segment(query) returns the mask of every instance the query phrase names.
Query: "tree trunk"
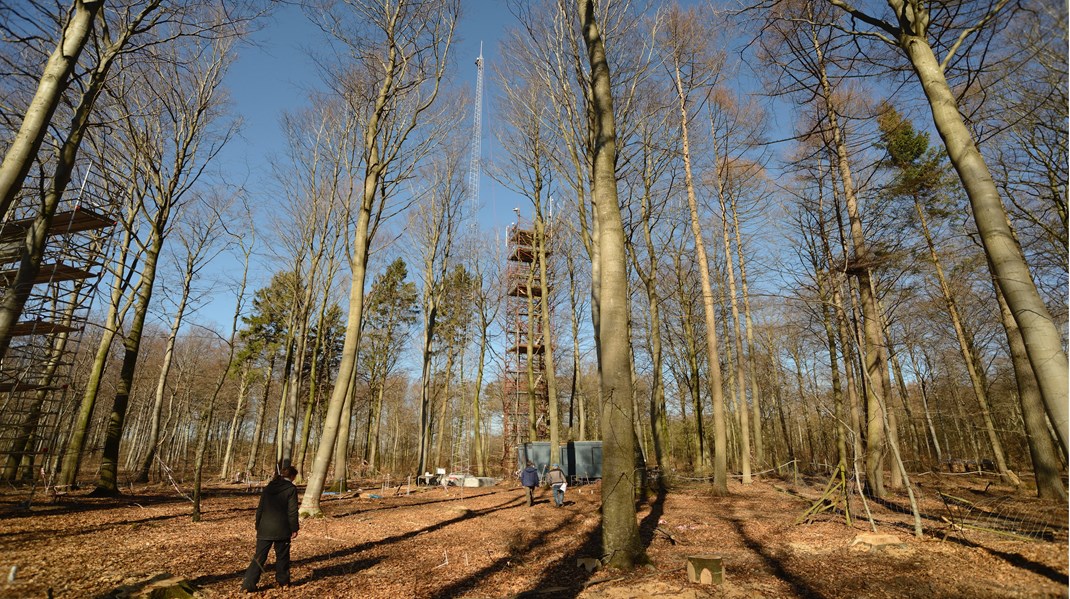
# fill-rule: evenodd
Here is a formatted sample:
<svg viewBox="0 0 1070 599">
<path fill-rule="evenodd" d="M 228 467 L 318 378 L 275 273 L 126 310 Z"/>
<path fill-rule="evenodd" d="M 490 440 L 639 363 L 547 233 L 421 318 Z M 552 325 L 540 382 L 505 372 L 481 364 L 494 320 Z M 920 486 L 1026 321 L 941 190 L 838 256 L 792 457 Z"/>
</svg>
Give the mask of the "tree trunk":
<svg viewBox="0 0 1070 599">
<path fill-rule="evenodd" d="M 947 280 L 925 217 L 924 210 L 919 200 L 915 198 L 915 211 L 919 219 L 919 224 L 924 236 L 945 307 L 951 320 L 977 403 L 982 417 L 989 442 L 1002 480 L 1016 487 L 1021 484 L 1017 476 L 1008 469 L 1002 445 L 996 432 L 989 405 L 987 394 L 987 384 L 979 357 L 979 353 L 973 341 L 973 335 L 967 331 L 959 312 L 957 303 Z"/>
<path fill-rule="evenodd" d="M 711 136 L 713 143 L 716 194 L 721 212 L 722 235 L 726 267 L 727 287 L 723 292 L 727 293 L 732 323 L 732 331 L 735 350 L 736 389 L 738 400 L 738 410 L 740 430 L 740 441 L 739 445 L 741 459 L 742 483 L 746 485 L 751 484 L 751 460 L 749 410 L 746 399 L 746 370 L 736 286 L 729 227 L 728 208 L 724 190 L 723 169 L 727 168 L 727 157 L 723 157 L 718 154 L 717 134 L 711 122 Z"/>
<path fill-rule="evenodd" d="M 882 383 L 887 377 L 887 365 L 882 349 L 883 327 L 872 283 L 873 260 L 864 233 L 848 157 L 848 149 L 838 121 L 838 111 L 825 67 L 823 52 L 815 31 L 812 37 L 822 95 L 832 136 L 832 144 L 849 218 L 853 254 L 847 260 L 847 271 L 856 277 L 863 316 L 863 338 L 858 346 L 865 352 L 866 406 L 866 482 L 869 492 L 877 498 L 884 498 L 883 467 L 886 439 L 885 419 L 882 412 L 886 397 Z"/>
<path fill-rule="evenodd" d="M 733 196 L 731 204 L 740 274 L 740 279 L 743 303 L 746 334 L 746 346 L 751 357 L 748 361 L 749 384 L 751 392 L 751 405 L 753 412 L 753 437 L 755 453 L 755 460 L 759 467 L 765 464 L 764 446 L 762 431 L 759 388 L 757 383 L 756 368 L 753 358 L 755 351 L 755 342 L 753 332 L 754 327 L 752 319 L 745 262 L 745 254 L 737 211 L 737 203 Z"/>
<path fill-rule="evenodd" d="M 334 481 L 332 485 L 333 490 L 343 493 L 348 491 L 348 462 L 350 431 L 353 418 L 353 405 L 356 388 L 357 372 L 354 368 L 349 383 L 347 393 L 339 420 L 338 431 L 336 438 L 334 450 Z"/>
<path fill-rule="evenodd" d="M 475 453 L 476 471 L 476 476 L 482 477 L 486 475 L 486 461 L 484 453 L 481 428 L 483 424 L 480 403 L 484 372 L 486 355 L 489 343 L 489 334 L 490 322 L 484 321 L 481 324 L 478 362 L 472 401 L 473 419 L 473 436 L 472 445 Z M 483 312 L 481 308 L 481 318 Z"/>
<path fill-rule="evenodd" d="M 69 84 L 69 79 L 92 32 L 97 14 L 104 4 L 103 0 L 75 0 L 72 15 L 63 27 L 59 42 L 47 61 L 34 96 L 26 110 L 19 129 L 6 152 L 0 170 L 0 219 L 5 219 L 21 190 L 26 177 L 40 150 L 55 112 Z"/>
<path fill-rule="evenodd" d="M 280 465 L 284 460 L 292 460 L 292 447 L 287 447 L 287 425 L 290 403 L 289 399 L 293 392 L 296 382 L 296 377 L 294 365 L 296 339 L 294 330 L 296 323 L 296 317 L 291 314 L 287 327 L 287 334 L 285 342 L 285 348 L 283 376 L 283 387 L 280 396 L 276 423 L 275 442 L 275 462 Z M 292 312 L 296 312 L 297 308 L 295 305 Z"/>
<path fill-rule="evenodd" d="M 231 420 L 226 439 L 226 443 L 219 479 L 224 481 L 228 479 L 230 474 L 230 468 L 234 455 L 234 444 L 242 424 L 245 407 L 245 401 L 249 391 L 251 370 L 249 362 L 245 361 L 242 365 L 238 392 L 234 414 Z"/>
<path fill-rule="evenodd" d="M 147 442 L 147 450 L 138 473 L 134 476 L 134 482 L 147 483 L 149 479 L 149 471 L 157 450 L 160 433 L 160 419 L 167 380 L 173 358 L 176 339 L 181 325 L 194 274 L 191 263 L 187 263 L 187 267 L 184 276 L 181 296 L 167 341 L 156 389 L 151 415 L 151 422 Z"/>
<path fill-rule="evenodd" d="M 439 434 L 435 440 L 434 457 L 434 462 L 436 467 L 441 467 L 445 463 L 443 460 L 443 447 L 445 439 L 450 432 L 447 425 L 450 421 L 450 413 L 452 373 L 454 359 L 453 348 L 447 348 L 447 362 L 444 375 L 444 382 L 442 386 L 442 396 L 440 404 L 440 412 L 438 420 Z"/>
<path fill-rule="evenodd" d="M 1067 490 L 1063 483 L 1058 449 L 1049 432 L 1043 401 L 1029 362 L 1025 346 L 1013 316 L 1003 297 L 998 285 L 994 285 L 997 298 L 999 302 L 1002 322 L 1007 336 L 1030 454 L 1032 461 L 1038 497 L 1063 503 L 1067 503 Z"/>
<path fill-rule="evenodd" d="M 629 352 L 629 332 L 626 327 L 629 306 L 625 243 L 617 192 L 616 173 L 616 130 L 609 70 L 603 41 L 595 19 L 594 0 L 579 0 L 579 22 L 591 70 L 589 124 L 594 141 L 591 158 L 591 196 L 596 212 L 599 261 L 597 335 L 602 398 L 603 460 L 602 510 L 602 553 L 608 566 L 626 569 L 647 561 L 639 534 L 635 504 L 636 489 L 634 420 Z"/>
<path fill-rule="evenodd" d="M 557 452 L 560 445 L 559 406 L 556 379 L 556 372 L 553 352 L 556 342 L 553 333 L 550 311 L 550 294 L 551 288 L 547 270 L 548 253 L 546 225 L 538 206 L 535 222 L 535 239 L 538 253 L 539 279 L 542 292 L 540 296 L 540 309 L 543 353 L 547 387 L 549 437 L 551 452 L 551 461 L 558 461 Z"/>
<path fill-rule="evenodd" d="M 118 469 L 119 455 L 126 413 L 138 360 L 145 321 L 153 292 L 158 258 L 163 245 L 164 237 L 163 224 L 167 222 L 167 213 L 170 208 L 163 208 L 163 212 L 156 217 L 151 245 L 146 252 L 143 269 L 137 288 L 137 296 L 132 321 L 124 339 L 124 353 L 118 382 L 107 426 L 99 478 L 94 495 L 105 496 L 114 496 L 119 494 L 118 481 Z"/>
<path fill-rule="evenodd" d="M 1018 325 L 1044 401 L 1064 450 L 1068 448 L 1068 389 L 1069 385 L 1067 356 L 1062 346 L 1062 336 L 1037 290 L 1027 264 L 1007 222 L 1006 214 L 990 171 L 964 122 L 943 72 L 928 42 L 924 28 L 928 23 L 926 14 L 914 18 L 925 18 L 925 25 L 909 24 L 919 30 L 914 32 L 900 31 L 898 42 L 907 56 L 928 99 L 934 123 L 970 201 L 975 222 L 994 275 Z M 889 5 L 896 9 L 901 0 L 889 0 Z"/>
<path fill-rule="evenodd" d="M 727 494 L 727 434 L 725 418 L 725 402 L 717 339 L 715 307 L 715 300 L 710 279 L 710 265 L 703 239 L 692 173 L 690 150 L 687 100 L 678 63 L 674 68 L 677 98 L 680 115 L 680 126 L 685 178 L 692 233 L 695 241 L 696 258 L 700 276 L 705 321 L 708 365 L 708 386 L 713 406 L 714 434 L 714 492 L 722 495 Z"/>
</svg>

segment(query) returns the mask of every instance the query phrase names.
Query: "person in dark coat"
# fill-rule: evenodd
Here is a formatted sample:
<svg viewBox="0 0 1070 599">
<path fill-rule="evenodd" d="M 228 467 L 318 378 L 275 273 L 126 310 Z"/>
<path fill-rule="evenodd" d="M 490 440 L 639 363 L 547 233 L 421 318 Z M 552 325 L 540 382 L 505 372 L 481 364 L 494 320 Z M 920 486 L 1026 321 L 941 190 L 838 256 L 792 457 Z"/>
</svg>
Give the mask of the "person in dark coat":
<svg viewBox="0 0 1070 599">
<path fill-rule="evenodd" d="M 269 550 L 274 546 L 275 560 L 275 580 L 282 587 L 290 586 L 290 548 L 291 540 L 297 537 L 299 529 L 297 489 L 293 482 L 297 475 L 297 469 L 289 465 L 284 465 L 279 470 L 279 474 L 263 489 L 255 517 L 255 524 L 257 535 L 255 554 L 245 573 L 242 585 L 243 591 L 254 592 L 261 575 L 264 571 Z"/>
<path fill-rule="evenodd" d="M 528 461 L 526 467 L 520 474 L 521 484 L 526 488 L 527 504 L 530 508 L 534 501 L 534 489 L 539 483 L 539 475 L 537 470 L 532 462 Z"/>
</svg>

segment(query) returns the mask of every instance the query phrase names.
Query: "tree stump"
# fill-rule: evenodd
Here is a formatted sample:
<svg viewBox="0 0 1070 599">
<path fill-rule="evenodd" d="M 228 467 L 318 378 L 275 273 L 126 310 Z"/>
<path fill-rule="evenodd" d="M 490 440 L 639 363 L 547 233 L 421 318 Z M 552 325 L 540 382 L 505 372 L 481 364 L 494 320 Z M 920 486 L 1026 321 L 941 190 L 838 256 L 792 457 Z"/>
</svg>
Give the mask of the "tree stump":
<svg viewBox="0 0 1070 599">
<path fill-rule="evenodd" d="M 687 556 L 688 565 L 687 568 L 688 578 L 690 582 L 702 584 L 721 584 L 723 580 L 722 559 L 720 555 L 706 554 L 702 555 Z"/>
</svg>

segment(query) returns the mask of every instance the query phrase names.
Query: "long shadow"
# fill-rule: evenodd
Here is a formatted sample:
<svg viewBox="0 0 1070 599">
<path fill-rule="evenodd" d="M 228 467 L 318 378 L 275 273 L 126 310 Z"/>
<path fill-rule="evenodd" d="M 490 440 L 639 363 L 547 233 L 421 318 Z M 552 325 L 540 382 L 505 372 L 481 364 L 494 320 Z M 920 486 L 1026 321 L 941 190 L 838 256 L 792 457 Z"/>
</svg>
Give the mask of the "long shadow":
<svg viewBox="0 0 1070 599">
<path fill-rule="evenodd" d="M 332 565 L 321 568 L 314 568 L 306 578 L 296 579 L 292 582 L 296 587 L 309 581 L 336 576 L 349 576 L 370 568 L 382 561 L 382 557 L 367 558 L 355 559 L 344 563 Z"/>
<path fill-rule="evenodd" d="M 72 537 L 99 532 L 118 529 L 124 526 L 164 521 L 184 517 L 189 518 L 191 514 L 168 514 L 104 524 L 82 528 L 78 528 L 63 530 L 45 530 L 32 533 L 21 531 L 0 533 L 0 540 L 11 536 L 21 542 L 29 542 L 60 538 Z"/>
<path fill-rule="evenodd" d="M 581 557 L 599 557 L 601 552 L 601 523 L 594 530 L 587 534 L 582 543 L 575 549 L 566 553 L 550 564 L 530 590 L 511 596 L 511 599 L 523 599 L 552 596 L 556 599 L 574 599 L 583 591 L 592 574 L 576 565 L 576 560 Z M 435 591 L 429 596 L 433 599 L 448 599 L 461 596 L 477 588 L 488 577 L 507 568 L 512 561 L 543 545 L 556 533 L 569 534 L 569 527 L 583 519 L 584 514 L 576 513 L 547 533 L 511 547 L 510 553 L 467 577 L 452 584 Z M 547 589 L 554 589 L 552 594 L 547 594 Z"/>
<path fill-rule="evenodd" d="M 659 488 L 653 502 L 650 503 L 650 513 L 641 520 L 639 524 L 640 537 L 644 547 L 648 547 L 652 542 L 658 525 L 664 512 L 664 506 L 667 495 L 667 490 L 663 488 Z M 675 545 L 675 541 L 669 540 Z"/>
<path fill-rule="evenodd" d="M 1034 573 L 1065 586 L 1070 582 L 1070 576 L 1059 571 L 1045 564 L 1034 561 L 1018 553 L 1005 552 L 959 537 L 950 537 L 945 540 L 965 547 L 982 549 L 994 557 L 1002 559 L 1014 566 Z"/>
<path fill-rule="evenodd" d="M 906 515 L 913 516 L 913 512 L 909 504 L 902 504 L 887 498 L 880 498 L 867 496 L 867 501 L 880 505 L 886 509 L 893 512 Z M 919 509 L 919 517 L 923 520 L 939 523 L 943 523 L 940 518 L 924 512 Z"/>
<path fill-rule="evenodd" d="M 521 505 L 519 497 L 494 507 L 471 511 L 426 527 L 406 532 L 392 537 L 361 543 L 342 549 L 291 561 L 291 565 L 309 565 L 333 559 L 344 558 L 367 550 L 400 542 L 425 533 L 432 532 L 462 521 Z M 242 569 L 222 574 L 201 576 L 191 581 L 195 586 L 203 586 L 241 577 L 244 573 L 244 567 Z M 334 571 L 334 565 L 320 571 Z M 331 575 L 346 574 L 350 572 L 339 572 Z M 358 559 L 354 564 L 363 561 Z"/>
<path fill-rule="evenodd" d="M 556 599 L 575 599 L 587 586 L 594 574 L 576 565 L 579 558 L 602 558 L 602 526 L 601 521 L 596 527 L 584 536 L 581 543 L 549 565 L 530 590 L 515 595 L 510 599 L 530 599 L 549 596 L 548 589 L 553 589 L 552 596 Z M 543 544 L 540 538 L 513 550 L 510 554 L 464 579 L 434 592 L 431 599 L 447 599 L 461 595 L 475 588 L 489 576 L 506 568 L 511 560 Z M 651 510 L 640 523 L 640 537 L 645 546 L 649 546 L 664 510 L 666 491 L 660 490 L 651 505 Z M 560 525 L 555 530 L 564 528 L 581 517 L 577 514 Z"/>
<path fill-rule="evenodd" d="M 432 504 L 453 502 L 488 496 L 496 494 L 494 491 L 485 493 L 443 498 L 429 501 L 421 501 L 417 503 L 411 503 L 387 505 L 382 505 L 374 507 L 369 507 L 365 509 L 356 509 L 349 511 L 330 515 L 329 518 L 340 518 L 360 514 L 378 511 L 393 510 L 413 506 L 423 506 Z M 336 501 L 345 501 L 350 499 L 339 499 Z"/>
<path fill-rule="evenodd" d="M 40 531 L 36 533 L 28 533 L 24 531 L 14 531 L 0 532 L 0 539 L 11 537 L 29 542 L 43 539 L 61 537 L 70 537 L 113 529 L 128 525 L 135 525 L 190 517 L 191 513 L 187 511 L 182 512 L 124 520 L 89 527 L 68 529 L 63 531 Z M 167 498 L 161 499 L 156 496 L 122 496 L 105 506 L 73 504 L 57 510 L 42 511 L 31 514 L 41 517 L 47 517 L 53 515 L 67 515 L 88 512 L 95 512 L 113 509 L 165 505 L 178 502 L 187 503 L 183 498 Z M 203 513 L 213 516 L 255 511 L 256 504 L 251 501 L 249 506 L 207 510 Z M 206 501 L 216 494 L 205 495 Z"/>
<path fill-rule="evenodd" d="M 746 532 L 743 521 L 737 518 L 726 518 L 732 523 L 745 546 L 757 554 L 774 573 L 778 579 L 782 580 L 791 586 L 795 597 L 820 598 L 825 597 L 820 592 L 787 570 L 781 560 L 770 553 L 765 546 Z"/>
<path fill-rule="evenodd" d="M 27 518 L 36 518 L 52 515 L 64 515 L 94 511 L 103 511 L 130 507 L 135 504 L 143 506 L 148 505 L 164 505 L 174 503 L 183 503 L 189 501 L 180 497 L 169 497 L 154 495 L 121 495 L 114 498 L 95 498 L 85 497 L 86 501 L 79 501 L 80 498 L 73 498 L 51 502 L 38 502 L 35 509 L 0 512 L 0 520 Z"/>
</svg>

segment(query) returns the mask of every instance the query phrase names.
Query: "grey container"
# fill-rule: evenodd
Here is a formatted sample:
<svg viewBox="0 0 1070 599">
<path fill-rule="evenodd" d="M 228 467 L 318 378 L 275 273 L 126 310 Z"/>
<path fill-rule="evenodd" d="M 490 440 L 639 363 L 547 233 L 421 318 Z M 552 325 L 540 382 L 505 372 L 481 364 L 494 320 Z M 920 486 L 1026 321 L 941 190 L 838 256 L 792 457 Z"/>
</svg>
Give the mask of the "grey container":
<svg viewBox="0 0 1070 599">
<path fill-rule="evenodd" d="M 593 481 L 602 477 L 602 441 L 578 441 L 565 443 L 558 448 L 556 459 L 551 460 L 551 450 L 549 442 L 537 442 L 525 443 L 518 447 L 518 463 L 522 469 L 528 461 L 532 462 L 538 470 L 542 479 L 553 463 L 558 463 L 571 481 L 584 482 Z"/>
</svg>

